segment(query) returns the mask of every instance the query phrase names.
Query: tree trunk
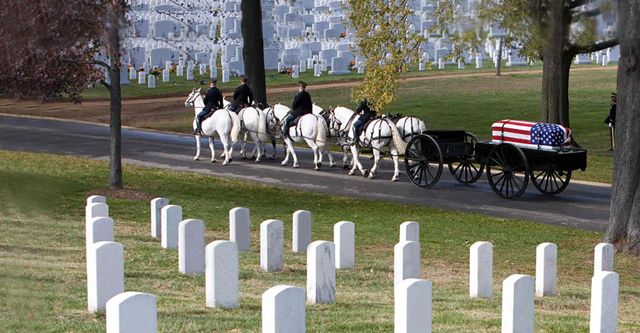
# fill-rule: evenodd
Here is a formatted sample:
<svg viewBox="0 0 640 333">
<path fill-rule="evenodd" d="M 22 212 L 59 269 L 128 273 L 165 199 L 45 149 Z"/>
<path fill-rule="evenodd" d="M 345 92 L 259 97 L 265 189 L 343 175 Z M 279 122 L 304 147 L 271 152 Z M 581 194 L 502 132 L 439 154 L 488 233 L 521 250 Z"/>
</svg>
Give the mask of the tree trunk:
<svg viewBox="0 0 640 333">
<path fill-rule="evenodd" d="M 253 92 L 256 103 L 267 104 L 266 89 L 266 83 L 264 63 L 262 21 L 261 0 L 241 0 L 242 17 L 241 26 L 244 43 L 243 53 L 245 72 L 250 79 L 249 84 Z"/>
<path fill-rule="evenodd" d="M 574 55 L 570 52 L 567 38 L 569 31 L 569 22 L 571 22 L 570 12 L 564 1 L 550 1 L 548 5 L 546 37 L 542 52 L 543 64 L 543 74 L 542 81 L 540 121 L 550 123 L 554 123 L 569 127 L 569 101 L 568 96 L 569 72 L 572 60 Z"/>
<path fill-rule="evenodd" d="M 501 69 L 502 59 L 503 45 L 504 41 L 503 38 L 499 38 L 498 41 L 499 45 L 498 46 L 498 52 L 496 66 L 496 76 L 501 76 Z"/>
<path fill-rule="evenodd" d="M 121 15 L 124 15 L 123 10 L 116 4 L 112 4 L 112 8 L 109 9 L 108 18 L 111 24 L 108 34 L 108 46 L 110 62 L 111 62 L 109 76 L 111 81 L 110 100 L 110 154 L 109 177 L 109 185 L 111 189 L 119 189 L 123 188 L 121 152 L 121 100 L 120 67 L 121 63 L 120 54 L 121 49 L 120 40 L 120 25 Z"/>
<path fill-rule="evenodd" d="M 614 157 L 614 174 L 610 215 L 610 224 L 604 238 L 606 242 L 615 244 L 618 249 L 640 255 L 640 99 L 638 93 L 640 89 L 640 1 L 628 0 L 617 0 L 618 27 L 621 55 L 618 71 L 618 102 L 615 131 L 616 147 Z"/>
</svg>

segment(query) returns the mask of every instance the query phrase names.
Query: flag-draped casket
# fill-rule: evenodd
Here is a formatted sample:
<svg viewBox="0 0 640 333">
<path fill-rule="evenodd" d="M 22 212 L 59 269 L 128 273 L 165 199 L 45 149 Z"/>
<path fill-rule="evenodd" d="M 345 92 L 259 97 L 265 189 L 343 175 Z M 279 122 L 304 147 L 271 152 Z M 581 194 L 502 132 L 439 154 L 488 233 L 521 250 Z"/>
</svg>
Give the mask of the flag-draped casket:
<svg viewBox="0 0 640 333">
<path fill-rule="evenodd" d="M 557 149 L 564 147 L 571 146 L 571 129 L 557 124 L 542 123 L 514 120 L 501 120 L 492 124 L 492 141 L 500 143 L 505 142 L 514 144 L 522 147 L 538 149 Z"/>
</svg>

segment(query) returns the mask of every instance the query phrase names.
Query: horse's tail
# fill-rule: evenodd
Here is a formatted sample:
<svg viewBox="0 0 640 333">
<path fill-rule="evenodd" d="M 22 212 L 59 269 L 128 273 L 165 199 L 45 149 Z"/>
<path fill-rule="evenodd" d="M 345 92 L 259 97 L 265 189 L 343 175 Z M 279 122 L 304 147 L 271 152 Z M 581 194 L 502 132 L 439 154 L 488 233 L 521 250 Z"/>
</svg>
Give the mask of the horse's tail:
<svg viewBox="0 0 640 333">
<path fill-rule="evenodd" d="M 316 116 L 317 122 L 317 130 L 316 143 L 321 147 L 326 147 L 327 145 L 327 138 L 328 126 L 326 122 L 322 116 Z"/>
<path fill-rule="evenodd" d="M 403 139 L 397 128 L 393 122 L 387 119 L 388 120 L 386 120 L 391 130 L 392 138 L 394 144 L 396 148 L 399 155 L 403 155 L 405 153 L 406 149 L 406 143 Z"/>
<path fill-rule="evenodd" d="M 239 116 L 234 112 L 230 111 L 226 110 L 230 115 L 232 121 L 232 125 L 230 134 L 231 142 L 235 142 L 238 141 L 238 137 L 241 129 L 241 122 Z"/>
<path fill-rule="evenodd" d="M 266 127 L 267 126 L 265 113 L 261 110 L 257 108 L 253 108 L 258 112 L 259 117 L 258 122 L 258 136 L 261 141 L 266 141 L 268 138 Z"/>
</svg>

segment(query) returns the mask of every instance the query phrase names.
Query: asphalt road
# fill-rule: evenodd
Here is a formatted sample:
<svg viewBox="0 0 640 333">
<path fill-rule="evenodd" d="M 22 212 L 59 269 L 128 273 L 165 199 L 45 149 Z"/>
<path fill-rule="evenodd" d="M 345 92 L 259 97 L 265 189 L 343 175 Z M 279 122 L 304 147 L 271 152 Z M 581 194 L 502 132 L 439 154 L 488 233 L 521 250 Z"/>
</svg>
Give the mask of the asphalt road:
<svg viewBox="0 0 640 333">
<path fill-rule="evenodd" d="M 426 190 L 413 185 L 407 179 L 402 165 L 400 182 L 391 183 L 392 167 L 390 160 L 382 163 L 377 179 L 370 180 L 360 176 L 348 176 L 341 167 L 328 168 L 324 163 L 322 171 L 313 171 L 311 150 L 297 149 L 301 169 L 279 166 L 283 155 L 279 149 L 277 160 L 266 159 L 258 164 L 235 156 L 233 162 L 227 166 L 209 163 L 209 151 L 204 139 L 201 161 L 193 161 L 195 142 L 192 136 L 179 135 L 132 129 L 123 129 L 123 157 L 125 162 L 139 165 L 202 173 L 216 176 L 240 179 L 310 191 L 418 205 L 491 215 L 580 228 L 588 230 L 603 231 L 608 224 L 611 188 L 607 186 L 573 181 L 565 191 L 557 196 L 552 197 L 541 194 L 530 184 L 525 194 L 517 200 L 505 200 L 494 194 L 483 176 L 479 182 L 469 186 L 460 184 L 453 179 L 445 168 L 438 184 L 432 189 Z M 100 125 L 0 115 L 0 149 L 72 155 L 102 160 L 108 159 L 108 127 Z M 370 167 L 372 161 L 364 159 L 365 166 Z M 216 145 L 218 155 L 223 151 Z M 339 162 L 342 158 L 334 154 Z"/>
</svg>

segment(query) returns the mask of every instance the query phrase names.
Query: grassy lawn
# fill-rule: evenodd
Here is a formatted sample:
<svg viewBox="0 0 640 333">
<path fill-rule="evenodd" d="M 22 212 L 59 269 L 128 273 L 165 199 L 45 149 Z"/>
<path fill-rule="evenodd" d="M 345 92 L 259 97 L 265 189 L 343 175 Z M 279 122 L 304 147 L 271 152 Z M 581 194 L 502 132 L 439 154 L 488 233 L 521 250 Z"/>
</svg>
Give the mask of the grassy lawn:
<svg viewBox="0 0 640 333">
<path fill-rule="evenodd" d="M 435 332 L 495 332 L 500 330 L 501 281 L 513 273 L 535 274 L 535 247 L 542 242 L 558 243 L 559 297 L 536 299 L 536 332 L 587 332 L 588 328 L 593 247 L 601 240 L 601 234 L 573 229 L 404 205 L 309 193 L 211 177 L 125 165 L 125 182 L 130 189 L 142 192 L 141 199 L 108 199 L 111 216 L 115 219 L 115 240 L 125 245 L 125 290 L 151 292 L 158 296 L 159 332 L 260 332 L 260 295 L 270 287 L 281 283 L 305 287 L 305 256 L 290 251 L 291 213 L 299 208 L 311 210 L 314 218 L 313 239 L 332 240 L 332 225 L 338 221 L 349 220 L 356 223 L 356 270 L 337 271 L 337 304 L 306 307 L 308 332 L 390 332 L 393 328 L 393 246 L 397 241 L 399 224 L 409 219 L 421 223 L 422 276 L 433 281 L 433 319 Z M 0 151 L 0 266 L 0 332 L 105 332 L 105 315 L 87 315 L 84 246 L 84 199 L 106 185 L 107 163 L 76 158 Z M 204 276 L 183 276 L 178 273 L 177 251 L 162 249 L 158 240 L 149 236 L 149 197 L 162 196 L 183 207 L 185 218 L 200 218 L 206 222 L 206 242 L 228 238 L 228 209 L 241 205 L 251 209 L 252 231 L 252 252 L 240 255 L 241 308 L 233 310 L 210 309 L 205 307 Z M 620 275 L 619 332 L 640 332 L 640 277 L 638 258 L 617 253 L 615 268 Z M 471 244 L 479 239 L 494 243 L 494 298 L 490 300 L 469 300 L 468 295 L 468 251 Z M 259 223 L 271 217 L 285 221 L 285 271 L 280 273 L 263 273 L 259 267 L 258 239 Z"/>
</svg>

